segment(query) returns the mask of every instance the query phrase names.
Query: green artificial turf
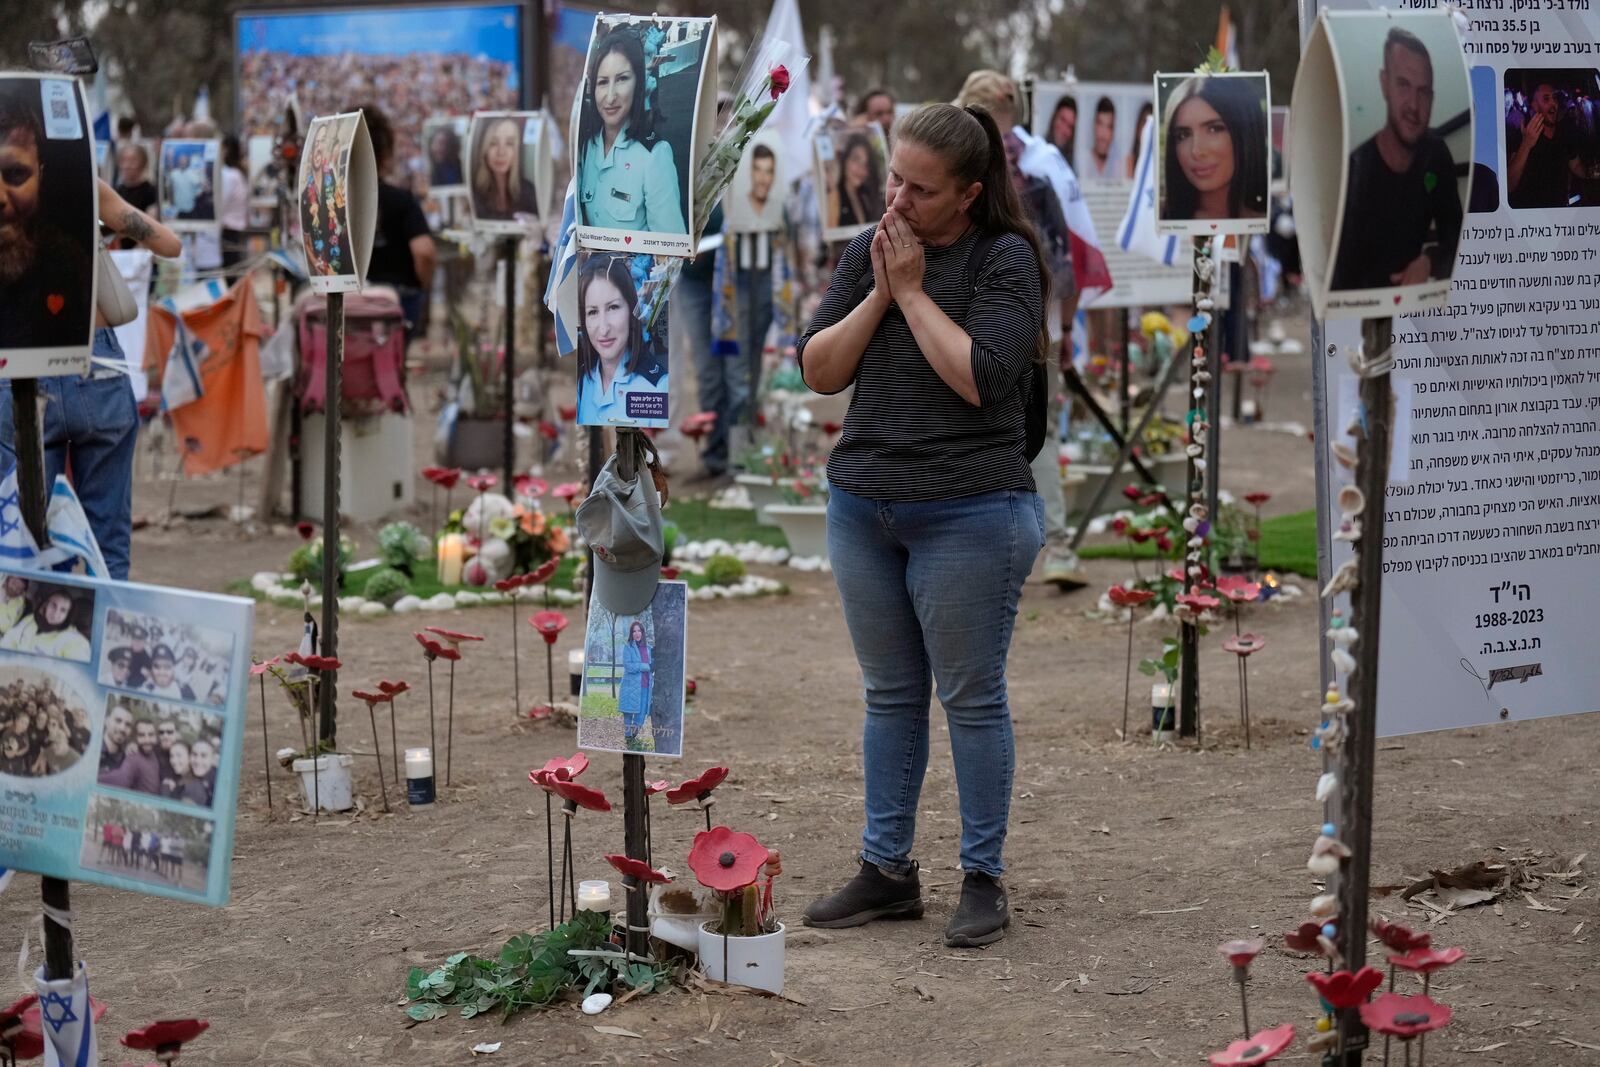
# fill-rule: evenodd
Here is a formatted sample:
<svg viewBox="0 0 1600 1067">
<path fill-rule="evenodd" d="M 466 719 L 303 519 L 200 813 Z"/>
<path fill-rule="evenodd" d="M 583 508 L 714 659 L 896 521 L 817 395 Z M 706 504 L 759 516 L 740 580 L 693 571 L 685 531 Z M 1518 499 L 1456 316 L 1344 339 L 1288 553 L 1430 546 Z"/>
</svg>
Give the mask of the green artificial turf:
<svg viewBox="0 0 1600 1067">
<path fill-rule="evenodd" d="M 1315 579 L 1317 575 L 1317 541 L 1316 512 L 1311 510 L 1263 520 L 1260 546 L 1261 566 L 1267 570 L 1288 572 Z M 1123 540 L 1113 544 L 1089 546 L 1079 551 L 1082 558 L 1152 559 L 1157 555 L 1153 542 L 1136 545 Z"/>
</svg>

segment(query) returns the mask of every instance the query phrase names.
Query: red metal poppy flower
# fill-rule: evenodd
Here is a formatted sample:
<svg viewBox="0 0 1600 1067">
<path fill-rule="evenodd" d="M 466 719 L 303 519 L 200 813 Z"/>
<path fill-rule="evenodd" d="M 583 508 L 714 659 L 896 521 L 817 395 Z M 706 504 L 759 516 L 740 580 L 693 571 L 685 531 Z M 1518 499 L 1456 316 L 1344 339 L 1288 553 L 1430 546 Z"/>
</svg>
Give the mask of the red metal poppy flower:
<svg viewBox="0 0 1600 1067">
<path fill-rule="evenodd" d="M 1220 599 L 1200 593 L 1188 593 L 1186 594 L 1178 594 L 1174 600 L 1179 604 L 1186 605 L 1198 612 L 1214 609 L 1220 606 Z"/>
<path fill-rule="evenodd" d="M 1185 574 L 1182 567 L 1172 567 L 1167 570 L 1166 575 L 1167 579 L 1177 582 L 1184 582 Z"/>
<path fill-rule="evenodd" d="M 667 780 L 652 781 L 645 782 L 645 791 L 647 796 L 663 792 L 671 788 L 670 782 Z"/>
<path fill-rule="evenodd" d="M 821 423 L 821 428 L 824 434 L 831 437 L 840 433 L 843 429 L 842 424 L 830 421 L 825 421 Z"/>
<path fill-rule="evenodd" d="M 1297 929 L 1284 934 L 1285 945 L 1290 951 L 1321 954 L 1323 950 L 1319 940 L 1321 936 L 1322 924 L 1315 922 L 1307 922 L 1301 924 Z"/>
<path fill-rule="evenodd" d="M 1445 949 L 1422 948 L 1403 954 L 1389 955 L 1389 962 L 1400 969 L 1415 973 L 1428 974 L 1458 962 L 1466 956 L 1464 950 L 1453 947 Z"/>
<path fill-rule="evenodd" d="M 1124 487 L 1123 494 L 1128 500 L 1137 501 L 1143 495 L 1143 491 L 1139 486 L 1130 484 Z"/>
<path fill-rule="evenodd" d="M 1154 531 L 1148 529 L 1137 527 L 1130 527 L 1128 531 L 1128 535 L 1131 541 L 1136 544 L 1142 544 L 1151 540 L 1155 535 Z"/>
<path fill-rule="evenodd" d="M 470 488 L 480 493 L 489 491 L 498 485 L 498 476 L 489 472 L 467 477 L 467 483 Z"/>
<path fill-rule="evenodd" d="M 43 1040 L 36 994 L 28 994 L 0 1012 L 0 1039 L 10 1043 L 11 1048 L 18 1060 L 33 1059 L 43 1054 Z"/>
<path fill-rule="evenodd" d="M 752 835 L 719 826 L 696 834 L 688 859 L 689 865 L 703 886 L 724 894 L 733 893 L 755 883 L 763 865 L 767 862 L 768 850 Z"/>
<path fill-rule="evenodd" d="M 1170 538 L 1164 533 L 1157 533 L 1156 538 L 1157 548 L 1164 553 L 1171 552 L 1174 546 Z"/>
<path fill-rule="evenodd" d="M 409 691 L 409 684 L 404 681 L 393 682 L 386 680 L 381 680 L 377 683 L 378 689 L 392 698 Z"/>
<path fill-rule="evenodd" d="M 1453 1012 L 1448 1006 L 1434 1001 L 1425 995 L 1406 996 L 1394 993 L 1385 993 L 1374 1000 L 1360 1005 L 1360 1017 L 1369 1029 L 1407 1041 L 1419 1035 L 1442 1028 L 1451 1021 Z"/>
<path fill-rule="evenodd" d="M 1267 492 L 1258 491 L 1245 494 L 1243 499 L 1248 503 L 1254 506 L 1258 507 L 1268 502 L 1271 498 L 1271 494 Z"/>
<path fill-rule="evenodd" d="M 352 694 L 356 699 L 364 701 L 371 707 L 381 703 L 387 703 L 393 699 L 392 695 L 379 692 L 376 693 L 362 690 L 354 690 Z"/>
<path fill-rule="evenodd" d="M 574 810 L 579 807 L 597 811 L 612 811 L 612 805 L 600 790 L 590 788 L 574 781 L 561 779 L 551 776 L 547 778 L 550 791 L 563 798 L 570 810 Z"/>
<path fill-rule="evenodd" d="M 513 591 L 524 584 L 522 580 L 523 576 L 514 576 L 510 578 L 498 580 L 494 583 L 494 587 L 497 592 L 506 593 Z"/>
<path fill-rule="evenodd" d="M 1251 602 L 1259 599 L 1261 588 L 1258 583 L 1253 583 L 1240 576 L 1234 575 L 1225 575 L 1217 578 L 1214 584 L 1218 593 L 1237 603 Z"/>
<path fill-rule="evenodd" d="M 684 782 L 677 787 L 666 792 L 668 803 L 673 805 L 695 801 L 709 794 L 726 780 L 730 772 L 728 767 L 714 767 L 707 770 L 697 777 Z"/>
<path fill-rule="evenodd" d="M 552 490 L 552 494 L 556 497 L 570 502 L 578 495 L 584 492 L 584 487 L 582 483 L 574 482 L 559 484 Z"/>
<path fill-rule="evenodd" d="M 560 563 L 559 559 L 551 558 L 524 576 L 528 585 L 537 585 L 548 581 L 556 572 Z"/>
<path fill-rule="evenodd" d="M 483 636 L 454 631 L 439 627 L 429 626 L 424 630 L 438 636 L 459 651 L 460 644 L 464 642 L 480 642 L 484 640 Z"/>
<path fill-rule="evenodd" d="M 315 526 L 309 521 L 302 520 L 296 524 L 296 531 L 303 540 L 310 541 L 315 532 Z"/>
<path fill-rule="evenodd" d="M 425 479 L 436 485 L 448 489 L 453 489 L 458 482 L 462 473 L 460 468 L 448 468 L 432 466 L 423 468 L 421 472 Z"/>
<path fill-rule="evenodd" d="M 538 423 L 538 431 L 541 436 L 550 441 L 555 441 L 559 440 L 560 434 L 560 429 L 553 423 L 546 420 L 540 420 Z"/>
<path fill-rule="evenodd" d="M 336 657 L 305 655 L 295 652 L 286 655 L 284 659 L 288 662 L 303 666 L 310 670 L 323 671 L 335 671 L 341 667 L 341 661 Z"/>
<path fill-rule="evenodd" d="M 1431 944 L 1431 934 L 1426 932 L 1417 932 L 1399 923 L 1393 923 L 1380 919 L 1372 919 L 1369 923 L 1369 931 L 1387 947 L 1397 953 L 1408 953 L 1416 950 L 1428 948 Z"/>
<path fill-rule="evenodd" d="M 695 696 L 697 692 L 697 681 L 693 678 L 688 678 L 685 680 L 686 692 L 686 696 L 691 697 Z"/>
<path fill-rule="evenodd" d="M 1134 607 L 1154 599 L 1156 594 L 1152 591 L 1126 588 L 1120 585 L 1113 585 L 1108 591 L 1108 595 L 1114 605 L 1121 607 Z"/>
<path fill-rule="evenodd" d="M 558 415 L 563 422 L 570 422 L 575 421 L 577 414 L 577 405 L 563 406 L 558 407 Z"/>
<path fill-rule="evenodd" d="M 1218 945 L 1218 951 L 1235 967 L 1247 967 L 1264 947 L 1265 941 L 1260 938 L 1230 940 Z"/>
<path fill-rule="evenodd" d="M 673 879 L 665 872 L 654 869 L 642 861 L 620 855 L 608 855 L 604 858 L 625 878 L 632 878 L 636 884 L 668 884 Z"/>
<path fill-rule="evenodd" d="M 151 1051 L 162 1051 L 171 1049 L 193 1040 L 210 1027 L 208 1021 L 195 1019 L 157 1021 L 139 1030 L 130 1031 L 122 1037 L 121 1042 L 124 1046 L 135 1049 Z"/>
<path fill-rule="evenodd" d="M 543 496 L 548 490 L 548 484 L 543 480 L 531 475 L 524 474 L 516 477 L 513 484 L 515 493 L 519 496 L 535 499 Z"/>
<path fill-rule="evenodd" d="M 671 581 L 677 579 L 680 574 L 679 568 L 667 566 L 660 569 L 660 573 L 663 580 Z"/>
<path fill-rule="evenodd" d="M 1247 633 L 1227 638 L 1223 643 L 1224 650 L 1242 656 L 1246 656 L 1265 647 L 1265 641 L 1263 637 L 1251 633 Z"/>
<path fill-rule="evenodd" d="M 1365 1003 L 1369 994 L 1383 983 L 1384 977 L 1383 972 L 1368 966 L 1353 974 L 1345 969 L 1330 973 L 1318 972 L 1307 973 L 1306 979 L 1334 1009 L 1346 1009 Z"/>
<path fill-rule="evenodd" d="M 552 757 L 539 771 L 531 773 L 545 773 L 557 780 L 572 780 L 584 772 L 590 764 L 586 754 L 580 751 L 567 758 Z"/>
<path fill-rule="evenodd" d="M 281 655 L 252 665 L 250 669 L 250 676 L 255 677 L 267 672 L 274 666 L 282 661 L 283 657 Z"/>
<path fill-rule="evenodd" d="M 1294 1024 L 1285 1024 L 1275 1028 L 1261 1031 L 1247 1038 L 1234 1041 L 1223 1050 L 1209 1054 L 1208 1061 L 1213 1067 L 1256 1067 L 1269 1061 L 1287 1048 L 1293 1040 L 1295 1033 Z"/>
<path fill-rule="evenodd" d="M 459 651 L 452 647 L 447 647 L 441 643 L 430 638 L 426 634 L 418 632 L 413 635 L 424 649 L 425 655 L 429 660 L 439 659 L 452 660 L 457 660 L 461 658 Z"/>
<path fill-rule="evenodd" d="M 1119 516 L 1113 519 L 1111 526 L 1112 530 L 1119 534 L 1123 534 L 1127 532 L 1129 528 L 1129 524 L 1127 519 Z"/>
<path fill-rule="evenodd" d="M 568 625 L 568 619 L 564 614 L 554 611 L 540 611 L 527 620 L 540 634 L 548 645 L 554 645 L 560 634 Z"/>
</svg>

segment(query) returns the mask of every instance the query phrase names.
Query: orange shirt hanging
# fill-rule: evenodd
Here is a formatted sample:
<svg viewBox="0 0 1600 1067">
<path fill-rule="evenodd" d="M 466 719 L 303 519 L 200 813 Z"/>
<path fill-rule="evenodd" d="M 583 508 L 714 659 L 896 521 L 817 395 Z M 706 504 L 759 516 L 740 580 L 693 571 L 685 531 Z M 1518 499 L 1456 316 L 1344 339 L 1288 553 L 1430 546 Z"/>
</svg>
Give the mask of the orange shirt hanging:
<svg viewBox="0 0 1600 1067">
<path fill-rule="evenodd" d="M 259 360 L 259 345 L 267 333 L 248 276 L 239 282 L 217 303 L 183 313 L 184 326 L 206 346 L 207 354 L 199 367 L 204 396 L 169 413 L 178 439 L 186 476 L 195 476 L 223 469 L 267 450 L 269 438 L 264 385 Z M 163 307 L 151 306 L 148 319 L 144 366 L 152 375 L 152 391 L 156 391 L 176 334 L 176 317 Z"/>
</svg>

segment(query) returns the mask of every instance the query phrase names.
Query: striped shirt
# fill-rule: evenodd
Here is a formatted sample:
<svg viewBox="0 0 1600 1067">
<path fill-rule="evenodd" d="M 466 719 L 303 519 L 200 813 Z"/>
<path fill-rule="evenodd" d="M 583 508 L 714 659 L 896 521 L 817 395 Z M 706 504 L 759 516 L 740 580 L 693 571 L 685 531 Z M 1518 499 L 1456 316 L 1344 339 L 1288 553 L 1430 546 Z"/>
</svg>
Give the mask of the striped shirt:
<svg viewBox="0 0 1600 1067">
<path fill-rule="evenodd" d="M 1025 422 L 1020 383 L 1035 356 L 1044 312 L 1038 263 L 1027 240 L 1007 233 L 994 242 L 988 261 L 976 271 L 976 290 L 968 285 L 967 260 L 978 233 L 973 229 L 948 246 L 925 248 L 924 293 L 972 338 L 971 362 L 981 404 L 974 407 L 942 380 L 923 355 L 899 307 L 892 303 L 861 358 L 843 431 L 827 463 L 828 481 L 850 493 L 876 500 L 941 500 L 1000 490 L 1035 490 L 1025 451 Z M 829 289 L 795 351 L 803 369 L 805 346 L 816 333 L 842 320 L 852 309 L 852 293 L 862 273 L 871 274 L 870 246 L 874 229 L 851 240 L 833 274 Z"/>
</svg>

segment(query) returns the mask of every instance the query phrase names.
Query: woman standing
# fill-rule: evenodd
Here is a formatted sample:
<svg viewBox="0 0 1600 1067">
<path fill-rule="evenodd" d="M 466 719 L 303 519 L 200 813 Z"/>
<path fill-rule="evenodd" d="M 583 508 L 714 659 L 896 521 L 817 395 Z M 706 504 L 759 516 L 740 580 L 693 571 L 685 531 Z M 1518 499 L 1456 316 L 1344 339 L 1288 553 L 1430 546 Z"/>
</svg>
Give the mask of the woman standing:
<svg viewBox="0 0 1600 1067">
<path fill-rule="evenodd" d="M 582 106 L 579 129 L 578 204 L 583 225 L 603 228 L 677 234 L 688 233 L 677 165 L 671 145 L 656 135 L 654 123 L 659 120 L 659 107 L 647 111 L 644 54 L 637 27 L 623 26 L 608 33 L 595 49 Z"/>
<path fill-rule="evenodd" d="M 912 849 L 918 798 L 927 763 L 933 682 L 946 713 L 960 799 L 963 882 L 960 903 L 945 932 L 946 945 L 974 947 L 1000 939 L 1009 917 L 1001 879 L 1014 758 L 1005 664 L 1020 592 L 1043 542 L 1043 515 L 1025 451 L 1024 391 L 1044 354 L 1045 275 L 1039 241 L 1021 211 L 999 130 L 984 110 L 935 103 L 896 123 L 885 213 L 879 226 L 851 240 L 797 353 L 807 385 L 824 394 L 855 386 L 842 435 L 829 460 L 828 552 L 865 686 L 865 827 L 858 874 L 842 889 L 809 905 L 806 924 L 840 928 L 888 917 L 920 917 L 923 907 Z"/>
<path fill-rule="evenodd" d="M 665 364 L 656 356 L 656 345 L 648 341 L 637 313 L 638 295 L 626 255 L 593 252 L 581 263 L 579 285 L 579 305 L 582 316 L 578 340 L 579 377 L 577 422 L 581 425 L 602 425 L 635 422 L 638 416 L 629 411 L 628 397 L 633 394 L 667 394 L 669 386 Z"/>
<path fill-rule="evenodd" d="M 1162 174 L 1164 185 L 1162 219 L 1177 220 L 1265 218 L 1267 209 L 1268 164 L 1267 155 L 1267 118 L 1257 83 L 1250 78 L 1198 76 L 1185 81 L 1173 92 L 1165 107 L 1165 147 Z"/>
<path fill-rule="evenodd" d="M 509 220 L 518 214 L 537 214 L 537 194 L 534 184 L 521 175 L 523 120 L 509 117 L 501 117 L 488 121 L 481 134 L 478 145 L 478 158 L 473 177 L 473 212 L 480 219 Z"/>
<path fill-rule="evenodd" d="M 641 621 L 635 620 L 630 624 L 628 640 L 623 648 L 622 660 L 624 674 L 617 704 L 624 717 L 625 748 L 637 751 L 640 747 L 639 737 L 651 708 L 652 692 L 652 676 L 651 649 L 646 639 L 645 627 Z"/>
<path fill-rule="evenodd" d="M 847 227 L 872 223 L 882 215 L 884 208 L 884 180 L 871 142 L 865 134 L 853 133 L 846 137 L 840 151 L 839 175 L 835 192 L 838 206 L 836 226 Z"/>
</svg>

